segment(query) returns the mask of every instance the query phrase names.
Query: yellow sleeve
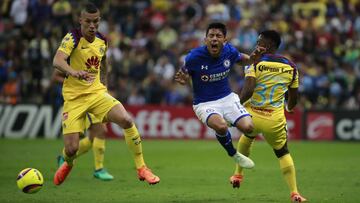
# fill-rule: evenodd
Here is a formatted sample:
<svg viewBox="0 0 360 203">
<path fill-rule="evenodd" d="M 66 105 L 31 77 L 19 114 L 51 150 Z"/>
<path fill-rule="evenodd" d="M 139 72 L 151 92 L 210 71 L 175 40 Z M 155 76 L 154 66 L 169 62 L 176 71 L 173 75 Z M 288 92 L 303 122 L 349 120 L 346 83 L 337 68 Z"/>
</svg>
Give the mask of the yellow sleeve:
<svg viewBox="0 0 360 203">
<path fill-rule="evenodd" d="M 296 74 L 294 79 L 290 85 L 289 87 L 292 88 L 298 88 L 299 86 L 299 74 L 297 69 L 294 69 L 295 72 L 296 70 Z"/>
<path fill-rule="evenodd" d="M 251 66 L 245 66 L 244 70 L 245 76 L 246 77 L 256 77 L 255 74 L 255 68 L 253 64 L 249 65 Z"/>
<path fill-rule="evenodd" d="M 57 49 L 65 53 L 69 56 L 70 56 L 72 51 L 73 51 L 75 42 L 74 43 L 74 39 L 71 33 L 67 33 L 67 35 L 65 35 L 65 36 L 62 40 L 60 47 Z"/>
</svg>

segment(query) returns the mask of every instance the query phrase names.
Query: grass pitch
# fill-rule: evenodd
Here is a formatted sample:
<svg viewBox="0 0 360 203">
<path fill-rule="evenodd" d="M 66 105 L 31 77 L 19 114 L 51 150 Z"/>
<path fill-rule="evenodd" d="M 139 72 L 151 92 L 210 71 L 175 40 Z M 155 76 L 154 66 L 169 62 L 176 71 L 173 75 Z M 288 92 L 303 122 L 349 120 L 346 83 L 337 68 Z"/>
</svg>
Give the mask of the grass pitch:
<svg viewBox="0 0 360 203">
<path fill-rule="evenodd" d="M 255 169 L 246 171 L 245 180 L 239 189 L 233 189 L 229 183 L 229 176 L 233 174 L 234 166 L 232 159 L 228 158 L 225 152 L 216 141 L 178 141 L 144 140 L 143 145 L 145 159 L 148 165 L 161 179 L 160 183 L 152 186 L 138 180 L 132 158 L 123 140 L 108 140 L 105 159 L 106 169 L 115 176 L 115 180 L 108 182 L 102 182 L 92 177 L 93 171 L 93 156 L 91 151 L 78 159 L 74 169 L 66 181 L 60 186 L 53 185 L 52 180 L 56 167 L 55 158 L 61 150 L 63 144 L 62 140 L 18 140 L 0 139 L 0 202 L 51 203 L 74 202 L 78 203 L 103 202 L 168 202 L 172 203 L 189 202 L 197 203 L 210 202 L 239 202 L 243 203 L 276 202 L 289 202 L 289 192 L 280 172 L 277 160 L 269 146 L 265 143 L 260 141 L 255 144 L 252 153 L 252 157 L 256 164 Z M 309 201 L 317 203 L 324 202 L 343 203 L 360 202 L 360 143 L 328 142 L 290 142 L 289 147 L 295 162 L 299 190 Z M 35 194 L 24 194 L 16 187 L 16 178 L 19 171 L 27 167 L 33 167 L 39 169 L 43 174 L 45 182 L 41 191 Z"/>
</svg>

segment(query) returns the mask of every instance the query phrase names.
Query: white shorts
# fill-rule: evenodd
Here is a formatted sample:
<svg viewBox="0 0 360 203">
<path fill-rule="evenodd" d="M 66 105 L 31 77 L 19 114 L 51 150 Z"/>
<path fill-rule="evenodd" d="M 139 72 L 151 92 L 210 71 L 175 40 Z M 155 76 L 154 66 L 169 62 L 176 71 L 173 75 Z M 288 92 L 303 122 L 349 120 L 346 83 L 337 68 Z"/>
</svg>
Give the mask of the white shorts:
<svg viewBox="0 0 360 203">
<path fill-rule="evenodd" d="M 227 96 L 223 98 L 217 100 L 206 102 L 200 103 L 196 105 L 193 105 L 193 109 L 196 115 L 199 119 L 202 122 L 207 125 L 207 121 L 211 114 L 218 114 L 224 118 L 226 122 L 227 122 L 233 126 L 235 126 L 235 123 L 240 119 L 246 116 L 250 116 L 250 115 L 245 108 L 241 105 L 240 100 L 237 94 L 233 93 L 232 93 Z"/>
</svg>

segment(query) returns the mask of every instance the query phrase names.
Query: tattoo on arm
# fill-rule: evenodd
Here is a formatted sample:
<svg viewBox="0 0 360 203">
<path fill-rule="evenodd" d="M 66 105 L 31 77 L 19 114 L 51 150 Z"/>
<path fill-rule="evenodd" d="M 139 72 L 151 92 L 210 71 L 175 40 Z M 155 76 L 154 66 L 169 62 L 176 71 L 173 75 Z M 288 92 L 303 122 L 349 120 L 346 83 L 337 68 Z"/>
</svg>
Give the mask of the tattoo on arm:
<svg viewBox="0 0 360 203">
<path fill-rule="evenodd" d="M 107 74 L 108 74 L 107 72 L 108 66 L 106 62 L 106 58 L 103 58 L 102 62 L 101 60 L 100 75 L 100 79 L 101 83 L 105 85 L 106 87 L 107 85 Z"/>
</svg>

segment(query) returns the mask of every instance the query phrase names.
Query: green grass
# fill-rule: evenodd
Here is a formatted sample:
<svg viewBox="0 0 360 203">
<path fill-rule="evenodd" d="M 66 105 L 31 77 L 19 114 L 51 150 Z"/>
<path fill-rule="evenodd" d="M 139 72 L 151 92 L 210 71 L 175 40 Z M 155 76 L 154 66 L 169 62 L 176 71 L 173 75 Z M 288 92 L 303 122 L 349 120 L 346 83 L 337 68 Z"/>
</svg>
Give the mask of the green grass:
<svg viewBox="0 0 360 203">
<path fill-rule="evenodd" d="M 103 202 L 192 202 L 197 203 L 212 202 L 289 202 L 289 193 L 286 185 L 279 171 L 278 162 L 270 148 L 263 142 L 257 142 L 254 147 L 252 157 L 256 164 L 255 169 L 246 172 L 245 180 L 240 189 L 233 189 L 228 180 L 233 171 L 234 163 L 220 147 L 216 141 L 174 141 L 144 140 L 143 145 L 146 162 L 157 175 L 161 176 L 161 183 L 151 186 L 143 182 L 138 181 L 131 156 L 123 140 L 108 140 L 105 163 L 107 168 L 115 177 L 114 181 L 102 182 L 93 178 L 93 157 L 91 152 L 78 159 L 77 163 L 71 174 L 63 185 L 54 187 L 52 180 L 56 167 L 55 158 L 63 145 L 62 140 L 18 140 L 0 139 L 0 202 L 52 203 L 74 202 L 78 203 Z M 312 202 L 318 203 L 323 202 L 345 203 L 350 202 L 360 202 L 360 197 L 356 195 L 360 190 L 360 143 L 324 142 L 291 142 L 289 146 L 296 164 L 298 185 L 302 194 Z M 41 191 L 35 194 L 25 194 L 18 190 L 16 183 L 16 178 L 19 171 L 27 167 L 34 167 L 41 171 L 45 179 L 45 183 Z"/>
</svg>

